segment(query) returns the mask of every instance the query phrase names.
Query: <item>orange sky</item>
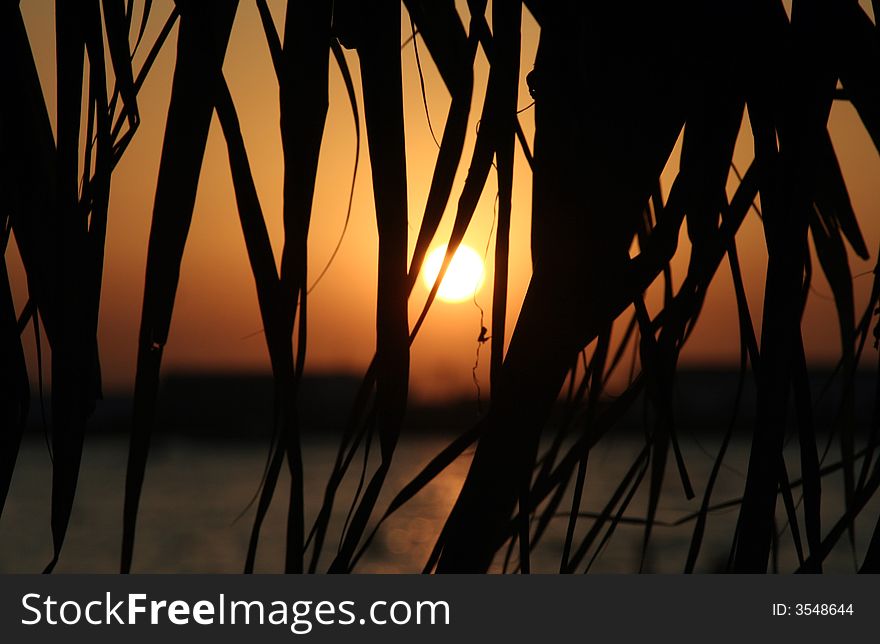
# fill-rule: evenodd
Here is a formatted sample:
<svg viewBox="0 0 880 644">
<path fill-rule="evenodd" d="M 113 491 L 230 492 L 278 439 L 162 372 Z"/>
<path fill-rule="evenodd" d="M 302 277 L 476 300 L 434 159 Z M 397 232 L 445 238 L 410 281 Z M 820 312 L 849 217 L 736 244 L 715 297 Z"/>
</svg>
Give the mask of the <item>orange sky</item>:
<svg viewBox="0 0 880 644">
<path fill-rule="evenodd" d="M 269 370 L 254 287 L 235 207 L 225 145 L 215 117 L 211 131 L 164 364 L 165 372 L 187 369 Z M 109 390 L 132 385 L 151 212 L 175 55 L 176 29 L 139 96 L 142 125 L 113 178 L 99 336 L 104 377 Z M 362 371 L 373 354 L 377 238 L 365 135 L 349 231 L 335 263 L 310 297 L 308 371 Z M 234 98 L 274 248 L 280 255 L 282 168 L 277 85 L 253 1 L 240 4 L 224 70 Z M 412 391 L 418 400 L 474 393 L 472 374 L 480 325 L 480 310 L 472 303 L 436 303 L 412 350 Z M 330 64 L 330 106 L 320 163 L 310 238 L 310 272 L 314 277 L 324 267 L 342 229 L 354 157 L 354 130 L 344 86 L 334 62 Z M 875 253 L 880 241 L 879 158 L 850 104 L 836 102 L 831 115 L 831 131 L 869 249 Z M 412 47 L 403 51 L 411 239 L 411 249 L 419 225 L 437 150 L 428 130 Z M 681 358 L 688 363 L 733 363 L 738 357 L 736 312 L 729 272 L 724 262 L 711 289 L 701 321 Z M 516 317 L 530 275 L 529 230 L 531 179 L 524 157 L 518 151 L 514 189 L 509 319 Z M 826 282 L 814 271 L 814 293 L 803 326 L 808 352 L 813 361 L 831 361 L 839 349 L 835 311 Z M 44 0 L 21 1 L 51 115 L 55 109 L 53 12 Z M 746 220 L 738 240 L 750 305 L 759 331 L 766 253 L 760 222 L 752 212 Z M 464 157 L 437 244 L 447 237 L 472 147 L 488 69 L 481 52 L 477 58 L 475 96 Z M 423 44 L 420 53 L 434 131 L 441 132 L 450 100 Z M 465 243 L 484 253 L 492 227 L 495 178 L 491 175 Z M 524 11 L 520 107 L 530 104 L 524 79 L 534 59 L 539 29 Z M 151 43 L 173 5 L 171 0 L 156 0 L 146 42 Z M 753 153 L 746 124 L 734 157 L 739 168 L 746 169 Z M 20 307 L 26 296 L 18 257 L 9 252 L 14 291 Z M 489 315 L 493 265 L 488 261 L 486 284 L 476 298 Z M 420 280 L 410 303 L 411 321 L 418 314 L 427 292 Z M 679 282 L 687 262 L 687 243 L 681 243 L 672 268 Z M 857 307 L 865 303 L 872 278 L 866 275 L 856 278 Z M 663 188 L 668 188 L 677 169 L 677 148 L 663 176 Z M 872 270 L 874 261 L 852 259 L 853 275 Z M 488 344 L 476 374 L 487 389 Z M 528 139 L 534 130 L 531 109 L 519 115 Z M 347 58 L 359 91 L 357 56 L 347 51 Z M 277 0 L 269 2 L 280 25 L 285 3 Z M 402 38 L 409 36 L 409 19 L 404 13 Z M 138 69 L 146 48 L 135 61 Z"/>
</svg>

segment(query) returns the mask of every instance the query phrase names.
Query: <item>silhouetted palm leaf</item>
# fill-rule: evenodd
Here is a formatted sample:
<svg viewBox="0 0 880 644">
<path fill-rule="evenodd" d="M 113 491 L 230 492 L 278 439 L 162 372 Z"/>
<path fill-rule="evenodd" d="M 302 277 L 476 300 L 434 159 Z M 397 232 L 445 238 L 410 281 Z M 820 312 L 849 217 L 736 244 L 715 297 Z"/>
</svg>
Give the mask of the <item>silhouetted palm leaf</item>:
<svg viewBox="0 0 880 644">
<path fill-rule="evenodd" d="M 255 2 L 278 84 L 283 168 L 283 249 L 276 263 L 235 103 L 221 71 L 238 1 L 177 0 L 136 72 L 133 60 L 146 35 L 153 4 L 150 0 L 55 2 L 57 114 L 49 116 L 21 10 L 12 2 L 0 8 L 0 85 L 0 179 L 4 264 L 0 278 L 0 451 L 0 511 L 9 489 L 31 396 L 21 334 L 32 321 L 37 339 L 37 377 L 42 396 L 42 328 L 51 351 L 52 569 L 58 560 L 71 516 L 87 423 L 101 395 L 97 332 L 112 173 L 140 127 L 139 92 L 179 19 L 180 28 L 149 240 L 125 497 L 122 571 L 131 569 L 137 514 L 156 411 L 160 373 L 211 120 L 217 110 L 273 374 L 273 433 L 244 567 L 253 572 L 262 528 L 286 460 L 290 474 L 285 571 L 316 572 L 329 539 L 340 537 L 331 572 L 349 572 L 364 557 L 384 523 L 478 442 L 464 485 L 427 561 L 425 571 L 485 571 L 503 556 L 503 569 L 532 570 L 532 555 L 563 515 L 567 520 L 559 570 L 589 570 L 623 524 L 642 527 L 641 565 L 647 566 L 655 529 L 695 522 L 684 569 L 695 571 L 712 511 L 739 507 L 729 566 L 735 571 L 775 571 L 790 539 L 801 571 L 817 572 L 845 533 L 855 553 L 857 520 L 879 486 L 880 411 L 865 438 L 857 430 L 855 381 L 880 302 L 880 273 L 860 314 L 849 253 L 867 260 L 869 252 L 828 127 L 833 100 L 850 100 L 876 147 L 880 150 L 880 31 L 857 2 L 791 2 L 790 19 L 783 3 L 754 0 L 720 5 L 689 2 L 635 8 L 613 3 L 494 2 L 490 22 L 485 0 L 403 0 L 414 34 L 400 45 L 400 0 L 287 3 L 282 38 L 266 0 Z M 373 520 L 401 436 L 408 397 L 410 347 L 425 323 L 442 280 L 483 199 L 493 164 L 499 179 L 491 331 L 489 412 L 431 459 Z M 308 295 L 337 256 L 351 216 L 360 144 L 360 115 L 354 80 L 339 43 L 357 51 L 379 239 L 375 352 L 352 406 L 315 521 L 306 537 L 303 462 L 297 399 L 306 363 Z M 675 399 L 679 357 L 697 324 L 723 258 L 728 257 L 739 324 L 740 371 L 731 422 L 723 427 L 707 480 L 692 479 L 685 461 Z M 317 279 L 308 277 L 308 237 L 329 100 L 329 53 L 340 67 L 355 126 L 355 165 L 342 235 Z M 410 259 L 402 62 L 413 44 L 425 110 L 429 112 L 423 61 L 429 55 L 451 99 Z M 831 288 L 839 327 L 838 397 L 824 450 L 817 444 L 823 418 L 813 410 L 832 385 L 814 397 L 802 326 L 816 264 Z M 639 401 L 645 406 L 645 442 L 599 512 L 581 509 L 592 482 L 591 451 Z M 518 320 L 507 318 L 516 140 L 532 170 L 532 274 Z M 412 326 L 408 321 L 408 301 L 455 187 L 475 97 L 482 99 L 477 131 L 439 275 Z M 757 383 L 757 407 L 745 490 L 740 498 L 712 502 L 734 433 L 749 361 Z M 759 194 L 768 259 L 760 343 L 755 333 L 736 245 L 740 227 Z M 527 78 L 535 115 L 534 153 L 517 116 L 524 7 L 541 29 L 535 67 Z M 674 459 L 686 501 L 702 493 L 683 519 L 658 521 L 669 461 Z M 14 235 L 27 279 L 27 303 L 17 316 L 7 273 L 6 246 Z M 823 531 L 822 479 L 841 474 L 845 508 Z M 754 140 L 754 160 L 742 177 L 732 163 L 746 115 Z M 339 535 L 329 534 L 340 493 L 354 463 L 356 488 Z M 606 398 L 607 384 L 629 355 L 633 357 L 622 395 Z M 880 568 L 880 523 L 860 567 L 867 572 Z M 659 181 L 681 138 L 679 171 L 666 194 Z M 685 223 L 690 257 L 682 280 L 672 278 Z M 799 467 L 785 461 L 785 436 L 790 424 L 797 428 Z M 489 65 L 484 95 L 475 96 L 479 47 Z M 627 511 L 646 481 L 644 517 Z M 833 440 L 840 443 L 840 461 L 824 465 Z M 611 333 L 622 314 L 630 318 L 621 336 Z M 728 203 L 730 168 L 740 181 Z"/>
<path fill-rule="evenodd" d="M 124 573 L 131 569 L 137 512 L 155 415 L 162 352 L 168 336 L 183 252 L 188 234 L 208 132 L 214 109 L 214 80 L 222 64 L 238 0 L 224 0 L 208 8 L 197 2 L 181 3 L 180 31 L 172 91 L 159 170 L 148 253 L 134 398 L 133 424 L 126 486 L 123 543 L 121 568 Z"/>
</svg>

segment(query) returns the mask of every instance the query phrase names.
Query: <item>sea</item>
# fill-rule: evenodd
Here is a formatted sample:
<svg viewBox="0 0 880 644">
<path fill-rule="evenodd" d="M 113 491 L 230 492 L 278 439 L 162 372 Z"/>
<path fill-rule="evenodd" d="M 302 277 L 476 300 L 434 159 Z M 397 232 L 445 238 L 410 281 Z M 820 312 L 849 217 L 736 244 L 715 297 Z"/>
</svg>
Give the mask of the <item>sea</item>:
<svg viewBox="0 0 880 644">
<path fill-rule="evenodd" d="M 269 448 L 268 443 L 171 436 L 156 440 L 150 455 L 138 520 L 133 571 L 144 573 L 235 573 L 243 571 L 255 511 L 254 498 L 261 483 Z M 696 495 L 688 500 L 671 453 L 657 515 L 647 550 L 643 552 L 648 476 L 602 547 L 592 548 L 576 569 L 580 572 L 617 573 L 674 573 L 683 572 L 695 522 L 686 518 L 698 510 L 721 438 L 721 431 L 680 436 L 684 461 Z M 123 501 L 128 443 L 123 435 L 88 436 L 70 526 L 56 571 L 60 573 L 112 573 L 118 571 L 121 546 Z M 361 573 L 421 573 L 464 480 L 473 453 L 470 449 L 415 497 L 385 521 L 353 571 Z M 51 558 L 52 539 L 50 527 L 51 459 L 44 439 L 31 431 L 22 445 L 5 510 L 0 521 L 0 573 L 39 573 Z M 721 506 L 710 513 L 695 571 L 702 574 L 726 570 L 738 513 L 735 502 L 743 493 L 750 438 L 741 434 L 732 440 L 712 496 L 712 503 Z M 594 523 L 645 442 L 637 433 L 611 433 L 590 452 L 580 516 L 575 526 L 575 549 Z M 394 497 L 454 436 L 434 431 L 408 433 L 402 438 L 373 517 L 372 527 Z M 289 479 L 285 467 L 261 534 L 255 572 L 283 573 Z M 326 482 L 336 456 L 337 442 L 310 434 L 304 444 L 305 513 L 307 529 L 311 527 L 323 500 Z M 856 524 L 854 547 L 845 535 L 824 564 L 826 572 L 854 573 L 880 514 L 880 498 L 869 503 Z M 569 491 L 539 542 L 533 546 L 529 564 L 532 572 L 558 573 L 571 504 Z M 357 490 L 363 463 L 359 456 L 339 492 L 317 572 L 325 572 L 338 548 L 340 535 Z M 798 567 L 797 553 L 781 500 L 777 512 L 778 540 L 770 569 L 788 573 Z M 822 494 L 823 534 L 843 513 L 842 475 L 837 471 L 824 478 Z M 505 565 L 505 551 L 499 553 L 491 572 L 518 571 L 518 548 L 514 548 Z M 785 447 L 790 481 L 798 480 L 796 440 Z M 835 444 L 826 455 L 826 465 L 840 458 Z M 803 531 L 800 488 L 793 489 Z M 376 465 L 375 449 L 365 471 L 369 477 Z"/>
</svg>

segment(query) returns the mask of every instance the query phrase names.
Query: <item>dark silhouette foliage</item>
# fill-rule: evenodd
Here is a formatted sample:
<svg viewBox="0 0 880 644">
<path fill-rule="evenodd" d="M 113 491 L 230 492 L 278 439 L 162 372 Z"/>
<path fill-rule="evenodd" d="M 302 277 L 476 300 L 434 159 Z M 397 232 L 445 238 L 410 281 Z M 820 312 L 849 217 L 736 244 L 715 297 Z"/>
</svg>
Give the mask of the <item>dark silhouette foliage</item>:
<svg viewBox="0 0 880 644">
<path fill-rule="evenodd" d="M 211 121 L 217 115 L 225 141 L 242 230 L 262 316 L 274 385 L 273 433 L 244 568 L 253 572 L 261 528 L 286 462 L 290 475 L 285 572 L 351 572 L 386 520 L 472 446 L 477 446 L 466 480 L 424 571 L 485 572 L 498 563 L 529 573 L 530 554 L 555 518 L 567 520 L 560 572 L 586 571 L 625 521 L 642 526 L 642 564 L 656 530 L 664 480 L 674 474 L 695 511 L 680 521 L 694 525 L 684 571 L 694 572 L 712 511 L 738 507 L 728 570 L 766 573 L 777 534 L 777 505 L 782 504 L 802 572 L 819 572 L 832 549 L 844 538 L 855 551 L 855 520 L 880 487 L 880 393 L 868 438 L 855 432 L 853 378 L 876 340 L 880 271 L 875 269 L 869 303 L 857 312 L 849 257 L 870 257 L 827 127 L 833 101 L 850 101 L 880 150 L 880 32 L 855 0 L 792 0 L 790 17 L 781 1 L 643 3 L 468 0 L 466 26 L 452 0 L 318 0 L 288 3 L 280 36 L 265 0 L 256 0 L 279 88 L 283 162 L 283 249 L 276 263 L 224 64 L 238 0 L 178 0 L 139 70 L 133 68 L 134 51 L 142 45 L 152 2 L 56 2 L 57 114 L 48 113 L 18 2 L 0 8 L 0 190 L 3 257 L 13 236 L 27 274 L 28 304 L 15 311 L 5 260 L 0 277 L 0 512 L 6 498 L 31 403 L 28 372 L 20 336 L 30 324 L 51 352 L 52 568 L 63 550 L 90 416 L 102 397 L 97 330 L 111 175 L 139 126 L 138 93 L 168 35 L 177 28 L 177 48 L 152 216 L 141 319 L 123 522 L 122 572 L 132 570 L 139 501 L 148 466 L 162 364 Z M 327 110 L 330 57 L 343 75 L 360 150 L 360 122 L 365 126 L 379 241 L 376 352 L 351 411 L 315 522 L 306 525 L 304 503 L 303 451 L 296 399 L 307 361 L 308 237 Z M 483 418 L 444 448 L 383 510 L 376 509 L 401 435 L 408 398 L 410 346 L 420 329 L 494 170 L 498 192 L 491 323 L 491 401 Z M 741 499 L 713 501 L 735 422 L 720 429 L 721 442 L 707 481 L 693 481 L 680 447 L 674 395 L 679 356 L 699 319 L 708 290 L 725 261 L 732 273 L 738 314 L 740 366 L 735 417 L 747 378 L 757 382 L 757 403 L 747 475 Z M 425 205 L 414 205 L 408 195 L 401 56 L 409 45 L 430 56 L 451 98 Z M 835 377 L 843 384 L 831 433 L 839 445 L 840 461 L 829 463 L 817 429 L 801 326 L 812 276 L 818 268 L 831 286 L 842 348 Z M 581 502 L 590 484 L 590 451 L 640 398 L 647 402 L 644 445 L 599 513 L 584 513 Z M 518 320 L 506 320 L 514 168 L 518 146 L 532 173 L 532 276 Z M 752 209 L 760 214 L 768 258 L 760 336 L 746 300 L 736 235 Z M 440 275 L 416 320 L 408 319 L 408 299 L 453 193 L 455 173 L 468 162 Z M 341 484 L 370 447 L 378 448 L 378 465 L 366 468 L 341 534 L 328 535 Z M 822 525 L 822 482 L 833 473 L 842 477 L 845 502 L 832 525 Z M 540 23 L 540 40 L 533 70 L 520 68 L 523 11 Z M 520 80 L 526 73 L 535 111 L 535 140 L 528 141 L 518 121 Z M 754 138 L 754 159 L 741 175 L 732 163 L 745 116 Z M 669 268 L 686 225 L 690 257 L 682 285 L 674 289 Z M 638 365 L 619 397 L 605 396 L 605 385 L 633 351 Z M 858 565 L 862 572 L 880 571 L 880 523 Z M 679 172 L 664 200 L 659 179 L 681 135 Z M 798 477 L 792 480 L 783 453 L 789 424 L 799 447 Z M 474 66 L 480 49 L 491 65 L 484 96 L 475 96 Z M 663 307 L 652 315 L 645 303 L 646 290 L 659 280 L 664 285 Z M 472 150 L 464 150 L 471 107 L 479 103 L 479 128 Z M 408 261 L 408 211 L 424 212 Z M 647 487 L 646 515 L 635 518 L 626 511 L 641 488 Z M 414 36 L 401 47 L 400 24 L 409 17 Z M 567 382 L 561 421 L 547 427 Z M 344 47 L 358 57 L 359 79 L 350 72 Z M 331 559 L 324 550 L 330 536 L 341 545 Z"/>
</svg>

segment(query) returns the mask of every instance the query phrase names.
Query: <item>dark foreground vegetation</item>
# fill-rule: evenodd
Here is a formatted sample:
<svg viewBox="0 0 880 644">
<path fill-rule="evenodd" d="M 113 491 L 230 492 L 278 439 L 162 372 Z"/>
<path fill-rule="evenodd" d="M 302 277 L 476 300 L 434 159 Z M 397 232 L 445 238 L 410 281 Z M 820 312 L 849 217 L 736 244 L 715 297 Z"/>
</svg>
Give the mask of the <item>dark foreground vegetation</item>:
<svg viewBox="0 0 880 644">
<path fill-rule="evenodd" d="M 153 3 L 90 0 L 56 3 L 57 115 L 47 110 L 18 3 L 4 2 L 0 11 L 0 130 L 3 248 L 13 236 L 26 269 L 29 299 L 23 311 L 14 309 L 5 263 L 0 288 L 0 414 L 0 505 L 7 494 L 23 429 L 34 406 L 20 336 L 30 324 L 51 356 L 52 570 L 62 550 L 77 486 L 84 437 L 102 393 L 96 334 L 112 172 L 139 128 L 138 93 L 168 35 L 177 29 L 177 50 L 148 250 L 126 485 L 121 571 L 133 567 L 138 510 L 157 407 L 161 367 L 211 119 L 216 112 L 226 143 L 238 210 L 259 300 L 273 380 L 272 436 L 244 568 L 252 571 L 262 525 L 283 467 L 289 474 L 286 572 L 351 572 L 383 522 L 473 444 L 477 448 L 463 486 L 424 570 L 484 572 L 500 556 L 511 570 L 530 571 L 530 552 L 560 511 L 569 515 L 559 571 L 579 572 L 612 536 L 637 490 L 648 488 L 643 554 L 651 541 L 664 477 L 676 476 L 697 513 L 684 571 L 694 571 L 734 421 L 728 422 L 708 480 L 692 481 L 680 448 L 674 392 L 679 354 L 698 320 L 707 290 L 724 263 L 733 275 L 739 320 L 741 365 L 737 393 L 752 376 L 756 384 L 752 446 L 727 568 L 739 572 L 766 572 L 781 508 L 803 572 L 818 572 L 833 547 L 855 548 L 856 521 L 880 485 L 879 412 L 867 434 L 855 432 L 853 380 L 864 353 L 873 351 L 880 276 L 875 269 L 870 302 L 856 311 L 849 256 L 869 256 L 826 126 L 833 100 L 851 101 L 873 141 L 880 147 L 880 32 L 853 0 L 794 0 L 790 18 L 782 3 L 754 0 L 726 3 L 521 2 L 468 0 L 464 21 L 451 0 L 319 0 L 289 3 L 279 31 L 264 0 L 257 0 L 279 87 L 284 170 L 284 249 L 276 264 L 236 111 L 222 68 L 238 1 L 178 0 L 155 43 L 141 39 Z M 307 348 L 307 241 L 318 160 L 328 105 L 328 72 L 332 60 L 346 79 L 355 123 L 365 122 L 379 240 L 376 354 L 356 394 L 316 521 L 305 524 L 303 453 L 298 408 Z M 491 172 L 497 174 L 498 195 L 491 328 L 491 399 L 486 414 L 443 449 L 386 507 L 377 507 L 407 412 L 409 349 L 435 297 L 436 285 L 417 320 L 408 320 L 407 303 L 463 162 L 468 163 L 443 270 L 462 239 Z M 427 202 L 408 202 L 402 93 L 400 24 L 404 7 L 451 97 Z M 818 431 L 800 323 L 814 271 L 822 271 L 831 287 L 839 318 L 840 353 L 831 433 Z M 645 400 L 644 447 L 599 515 L 581 518 L 580 503 L 590 484 L 590 451 L 639 398 Z M 532 279 L 518 320 L 505 320 L 513 169 L 517 145 L 532 169 Z M 746 216 L 761 216 L 768 255 L 761 333 L 756 335 L 739 268 L 736 234 Z M 729 200 L 726 186 L 745 113 L 753 133 L 755 156 Z M 520 69 L 522 11 L 528 11 L 542 28 L 534 70 Z M 535 105 L 535 140 L 527 141 L 517 121 L 519 81 L 526 71 Z M 842 476 L 846 500 L 831 523 L 821 521 L 823 480 Z M 676 291 L 668 267 L 686 223 L 690 257 L 686 277 Z M 665 200 L 658 179 L 683 129 L 680 170 Z M 602 390 L 633 351 L 638 357 L 625 391 L 611 400 Z M 853 556 L 862 572 L 880 570 L 880 525 L 867 547 Z M 491 62 L 486 94 L 475 97 L 473 68 L 478 49 Z M 643 294 L 659 279 L 666 293 L 660 312 L 649 314 Z M 408 211 L 424 209 L 412 259 L 408 258 Z M 341 534 L 328 533 L 333 506 L 352 505 Z M 474 149 L 463 149 L 471 108 L 481 111 Z M 796 481 L 782 451 L 789 436 L 800 446 Z M 344 478 L 364 476 L 353 499 L 336 498 Z M 566 412 L 541 437 L 561 391 Z M 379 453 L 378 464 L 359 473 L 359 453 Z M 349 74 L 344 47 L 359 58 L 360 79 Z M 131 66 L 136 47 L 152 48 L 141 68 Z M 363 112 L 356 101 L 355 82 L 361 86 Z"/>
</svg>

